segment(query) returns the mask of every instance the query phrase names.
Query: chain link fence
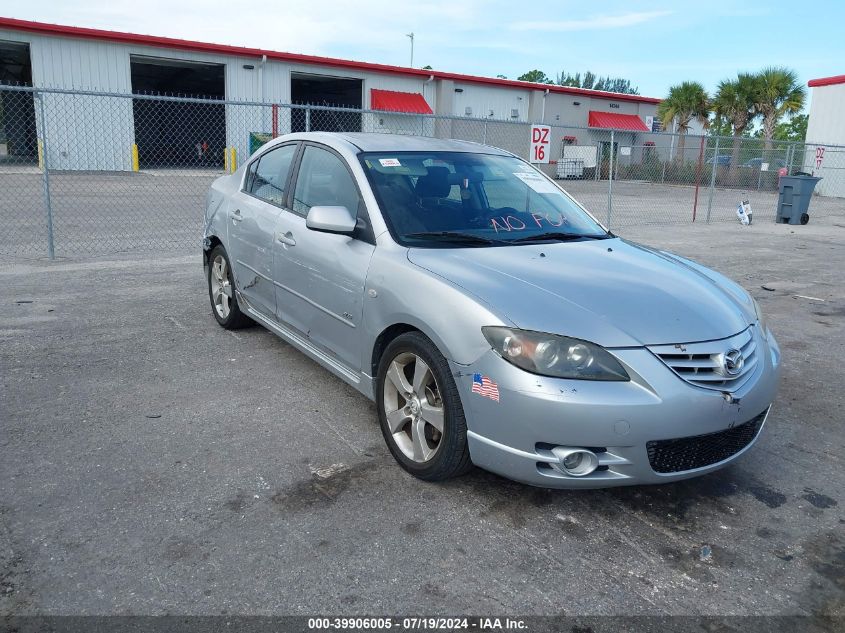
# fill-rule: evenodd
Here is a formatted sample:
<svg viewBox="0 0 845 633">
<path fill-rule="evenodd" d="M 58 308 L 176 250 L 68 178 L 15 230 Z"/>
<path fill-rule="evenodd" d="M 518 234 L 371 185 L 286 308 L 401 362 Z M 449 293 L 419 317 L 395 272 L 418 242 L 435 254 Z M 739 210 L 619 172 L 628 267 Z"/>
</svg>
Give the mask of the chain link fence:
<svg viewBox="0 0 845 633">
<path fill-rule="evenodd" d="M 198 249 L 206 193 L 214 178 L 233 171 L 264 143 L 278 135 L 304 131 L 354 131 L 403 134 L 467 140 L 500 147 L 528 159 L 531 123 L 477 118 L 406 114 L 314 105 L 252 103 L 203 98 L 35 89 L 0 85 L 0 254 L 17 257 L 86 257 L 125 252 L 184 252 Z M 538 165 L 611 228 L 648 224 L 735 221 L 737 205 L 750 201 L 756 222 L 775 220 L 779 175 L 805 173 L 822 176 L 810 208 L 811 218 L 845 218 L 845 148 L 817 143 L 765 142 L 761 139 L 740 139 L 570 127 L 551 125 L 550 164 Z"/>
</svg>

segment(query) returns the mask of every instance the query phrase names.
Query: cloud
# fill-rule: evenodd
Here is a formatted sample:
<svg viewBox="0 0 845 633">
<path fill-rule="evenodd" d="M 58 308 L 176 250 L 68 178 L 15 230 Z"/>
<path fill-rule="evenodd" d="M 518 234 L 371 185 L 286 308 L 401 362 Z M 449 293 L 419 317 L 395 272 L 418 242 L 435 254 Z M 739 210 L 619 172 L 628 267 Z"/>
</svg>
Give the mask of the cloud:
<svg viewBox="0 0 845 633">
<path fill-rule="evenodd" d="M 268 4 L 233 3 L 229 0 L 147 0 L 139 5 L 136 0 L 80 0 L 70 3 L 58 3 L 54 0 L 26 0 L 9 13 L 14 17 L 49 22 L 260 48 L 406 66 L 410 60 L 409 32 L 415 32 L 414 65 L 430 64 L 439 70 L 493 75 L 503 73 L 515 76 L 543 62 L 536 51 L 543 41 L 563 55 L 576 52 L 569 43 L 557 41 L 554 29 L 617 28 L 666 15 L 663 3 L 634 10 L 627 7 L 607 9 L 604 17 L 582 12 L 568 22 L 538 22 L 532 27 L 527 16 L 559 16 L 560 0 L 545 0 L 536 3 L 532 14 L 526 14 L 523 8 L 505 0 L 427 0 L 408 11 L 409 3 L 395 0 L 321 0 L 317 3 L 298 0 L 277 0 Z M 521 20 L 529 26 L 513 31 L 509 25 Z M 731 0 L 710 0 L 717 3 Z"/>
<path fill-rule="evenodd" d="M 18 7 L 15 17 L 55 23 L 110 29 L 226 44 L 321 55 L 337 54 L 345 47 L 351 45 L 370 51 L 369 57 L 380 57 L 379 61 L 406 61 L 409 42 L 404 34 L 415 31 L 424 46 L 444 25 L 452 37 L 494 20 L 478 20 L 484 13 L 484 0 L 431 0 L 417 5 L 410 12 L 406 4 L 392 0 L 371 0 L 356 2 L 345 0 L 321 0 L 317 3 L 294 0 L 281 0 L 268 4 L 233 3 L 229 0 L 146 0 L 141 6 L 130 0 L 80 0 L 60 6 L 53 0 L 29 0 Z M 394 53 L 397 59 L 390 59 L 388 53 Z"/>
<path fill-rule="evenodd" d="M 615 29 L 628 27 L 648 22 L 672 14 L 672 11 L 660 10 L 661 11 L 635 12 L 616 15 L 600 15 L 585 19 L 554 21 L 526 21 L 514 23 L 511 28 L 515 30 L 529 30 L 562 32 Z"/>
</svg>

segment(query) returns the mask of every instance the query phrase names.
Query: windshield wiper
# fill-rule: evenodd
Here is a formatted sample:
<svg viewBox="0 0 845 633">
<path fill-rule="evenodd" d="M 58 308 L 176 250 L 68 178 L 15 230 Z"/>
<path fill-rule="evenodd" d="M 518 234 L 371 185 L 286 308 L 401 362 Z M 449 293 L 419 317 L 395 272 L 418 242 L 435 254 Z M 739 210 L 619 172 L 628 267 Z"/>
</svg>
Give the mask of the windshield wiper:
<svg viewBox="0 0 845 633">
<path fill-rule="evenodd" d="M 505 243 L 505 240 L 496 240 L 474 234 L 450 231 L 439 231 L 435 232 L 419 232 L 407 234 L 403 237 L 415 239 L 426 239 L 483 244 Z"/>
<path fill-rule="evenodd" d="M 511 240 L 512 243 L 521 243 L 556 240 L 560 241 L 582 239 L 607 239 L 610 235 L 596 235 L 561 232 L 546 232 L 548 233 L 535 234 Z"/>
</svg>

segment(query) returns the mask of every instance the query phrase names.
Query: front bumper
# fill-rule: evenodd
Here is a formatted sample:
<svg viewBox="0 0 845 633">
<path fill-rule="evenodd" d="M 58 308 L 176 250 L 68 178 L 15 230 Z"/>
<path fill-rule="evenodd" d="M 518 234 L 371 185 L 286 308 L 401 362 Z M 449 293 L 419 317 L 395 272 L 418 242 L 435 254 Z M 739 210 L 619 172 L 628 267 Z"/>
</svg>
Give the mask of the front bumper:
<svg viewBox="0 0 845 633">
<path fill-rule="evenodd" d="M 753 328 L 761 359 L 751 378 L 730 396 L 690 384 L 676 374 L 646 348 L 612 350 L 613 354 L 623 363 L 633 379 L 629 382 L 603 382 L 556 379 L 530 374 L 508 363 L 491 350 L 470 366 L 452 364 L 467 419 L 469 448 L 473 463 L 482 468 L 528 484 L 560 488 L 590 488 L 670 482 L 711 472 L 727 465 L 748 450 L 758 438 L 777 389 L 780 372 L 780 350 L 771 334 L 763 335 L 757 326 Z M 648 442 L 724 433 L 758 418 L 750 440 L 724 459 L 701 467 L 673 472 L 657 472 L 649 461 Z M 556 467 L 560 462 L 551 450 L 558 446 L 589 448 L 599 456 L 599 469 L 583 477 L 569 476 Z M 487 376 L 498 385 L 499 401 L 472 392 L 473 375 Z"/>
</svg>

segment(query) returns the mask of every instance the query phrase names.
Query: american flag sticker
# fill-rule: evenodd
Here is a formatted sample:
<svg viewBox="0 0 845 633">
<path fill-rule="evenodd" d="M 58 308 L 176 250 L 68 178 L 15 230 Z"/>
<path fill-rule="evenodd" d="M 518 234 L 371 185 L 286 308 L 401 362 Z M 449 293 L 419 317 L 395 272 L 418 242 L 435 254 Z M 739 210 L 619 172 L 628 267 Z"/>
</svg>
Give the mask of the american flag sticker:
<svg viewBox="0 0 845 633">
<path fill-rule="evenodd" d="M 497 384 L 488 377 L 478 373 L 473 374 L 472 392 L 499 402 L 499 392 Z"/>
</svg>

